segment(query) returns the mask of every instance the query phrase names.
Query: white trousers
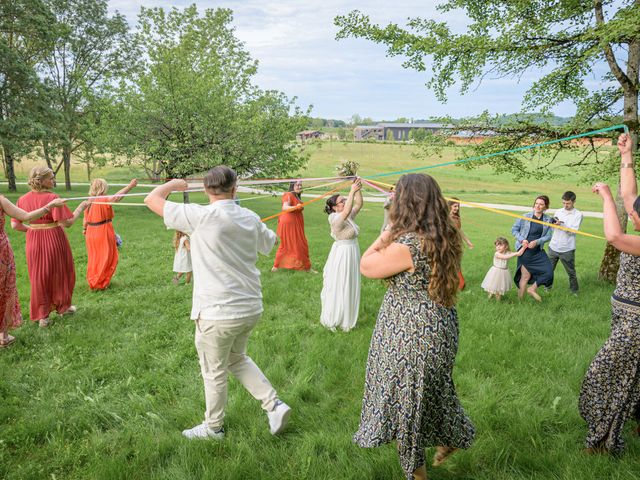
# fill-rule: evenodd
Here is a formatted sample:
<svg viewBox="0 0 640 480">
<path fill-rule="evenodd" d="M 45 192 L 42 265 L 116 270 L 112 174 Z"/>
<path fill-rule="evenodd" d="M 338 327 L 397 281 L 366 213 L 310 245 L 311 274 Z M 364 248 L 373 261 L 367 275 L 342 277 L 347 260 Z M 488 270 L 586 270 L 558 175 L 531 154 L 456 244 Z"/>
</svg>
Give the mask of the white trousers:
<svg viewBox="0 0 640 480">
<path fill-rule="evenodd" d="M 250 317 L 228 320 L 210 320 L 200 319 L 196 321 L 195 343 L 199 358 L 204 385 L 206 406 L 205 421 L 209 428 L 216 430 L 223 426 L 224 410 L 227 400 L 227 379 L 228 373 L 234 375 L 253 397 L 260 401 L 265 411 L 271 411 L 275 406 L 278 394 L 260 369 L 246 353 L 248 340 L 251 332 L 262 315 L 255 315 Z"/>
</svg>

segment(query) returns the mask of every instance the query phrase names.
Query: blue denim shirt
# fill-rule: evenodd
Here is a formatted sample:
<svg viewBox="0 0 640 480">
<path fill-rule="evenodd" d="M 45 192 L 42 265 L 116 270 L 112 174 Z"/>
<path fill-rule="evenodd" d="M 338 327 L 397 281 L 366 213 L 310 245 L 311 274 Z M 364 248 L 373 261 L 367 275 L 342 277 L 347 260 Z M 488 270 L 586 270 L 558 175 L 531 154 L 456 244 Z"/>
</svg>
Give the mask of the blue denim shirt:
<svg viewBox="0 0 640 480">
<path fill-rule="evenodd" d="M 522 243 L 527 237 L 530 230 L 531 222 L 523 219 L 517 219 L 514 224 L 511 230 L 512 235 L 515 237 L 516 242 L 515 249 L 519 250 L 522 245 Z M 547 243 L 552 238 L 552 228 L 547 225 L 543 225 L 542 236 L 537 241 L 538 246 L 543 249 L 545 243 Z M 543 214 L 541 221 L 551 222 L 551 217 Z M 524 217 L 533 218 L 533 212 L 530 212 L 523 215 Z"/>
</svg>

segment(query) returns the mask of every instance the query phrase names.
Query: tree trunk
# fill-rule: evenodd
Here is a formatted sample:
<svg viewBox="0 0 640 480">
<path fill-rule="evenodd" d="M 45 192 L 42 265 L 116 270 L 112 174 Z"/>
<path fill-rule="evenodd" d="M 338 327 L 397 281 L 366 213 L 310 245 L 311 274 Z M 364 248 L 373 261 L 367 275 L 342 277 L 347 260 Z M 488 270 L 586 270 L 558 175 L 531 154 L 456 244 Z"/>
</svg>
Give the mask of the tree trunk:
<svg viewBox="0 0 640 480">
<path fill-rule="evenodd" d="M 43 143 L 43 152 L 44 158 L 48 167 L 52 170 L 54 169 L 52 164 L 51 162 L 49 144 L 47 140 L 43 140 L 42 145 Z"/>
<path fill-rule="evenodd" d="M 87 169 L 87 177 L 89 184 L 91 181 L 91 170 L 90 161 L 88 158 L 86 163 Z"/>
<path fill-rule="evenodd" d="M 67 191 L 71 190 L 70 168 L 71 158 L 71 145 L 65 145 L 62 152 L 65 178 L 65 186 Z"/>
<path fill-rule="evenodd" d="M 3 145 L 4 159 L 5 172 L 8 182 L 8 188 L 10 192 L 16 192 L 17 190 L 15 172 L 14 163 L 15 165 L 15 160 L 9 148 Z"/>
</svg>

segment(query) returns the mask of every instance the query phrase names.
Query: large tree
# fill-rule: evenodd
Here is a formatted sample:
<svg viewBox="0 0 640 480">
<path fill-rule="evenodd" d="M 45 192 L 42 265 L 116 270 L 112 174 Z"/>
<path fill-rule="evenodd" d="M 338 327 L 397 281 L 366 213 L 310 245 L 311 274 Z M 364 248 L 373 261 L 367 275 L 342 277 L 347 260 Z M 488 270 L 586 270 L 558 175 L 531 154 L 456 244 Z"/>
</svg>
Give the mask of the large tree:
<svg viewBox="0 0 640 480">
<path fill-rule="evenodd" d="M 52 106 L 59 114 L 54 131 L 50 133 L 48 146 L 59 145 L 62 152 L 61 164 L 64 168 L 66 189 L 70 189 L 71 155 L 92 141 L 96 118 L 105 87 L 125 73 L 134 61 L 127 22 L 123 16 L 117 13 L 110 17 L 107 10 L 107 0 L 45 0 L 55 17 L 60 27 L 53 46 L 39 68 L 51 93 Z"/>
<path fill-rule="evenodd" d="M 156 178 L 162 176 L 183 178 L 223 163 L 235 168 L 241 175 L 284 176 L 299 169 L 306 160 L 295 140 L 297 132 L 304 129 L 308 118 L 283 94 L 276 91 L 262 91 L 251 83 L 257 67 L 242 43 L 235 37 L 232 25 L 232 12 L 227 9 L 207 9 L 201 14 L 193 5 L 182 10 L 174 8 L 168 11 L 158 8 L 141 10 L 135 44 L 140 51 L 138 67 L 113 94 L 114 115 L 108 123 L 118 127 L 113 133 L 114 151 L 125 154 L 130 159 L 143 159 L 149 173 Z"/>
<path fill-rule="evenodd" d="M 525 111 L 548 110 L 562 102 L 571 101 L 577 106 L 577 113 L 572 122 L 563 128 L 552 128 L 547 124 L 511 124 L 508 131 L 512 140 L 527 140 L 559 136 L 591 127 L 596 122 L 611 123 L 621 114 L 632 133 L 634 146 L 638 138 L 638 97 L 640 62 L 640 0 L 538 0 L 506 2 L 501 0 L 446 0 L 437 7 L 443 13 L 462 11 L 470 21 L 463 33 L 454 32 L 445 22 L 419 18 L 410 19 L 406 27 L 391 24 L 384 26 L 372 24 L 367 16 L 357 11 L 336 18 L 335 22 L 340 28 L 338 39 L 350 36 L 365 38 L 386 45 L 388 54 L 406 56 L 404 66 L 419 71 L 429 71 L 432 75 L 427 84 L 441 101 L 445 101 L 448 89 L 458 83 L 462 93 L 467 93 L 472 84 L 489 76 L 519 79 L 526 72 L 540 74 L 525 96 L 523 106 Z M 496 168 L 527 176 L 536 171 L 524 162 L 512 156 L 490 161 Z M 600 270 L 600 277 L 613 282 L 618 268 L 618 252 L 608 244 Z M 586 155 L 578 164 L 583 168 L 609 169 L 614 160 L 605 156 Z M 624 229 L 627 220 L 622 201 L 618 198 L 619 218 Z"/>
<path fill-rule="evenodd" d="M 10 191 L 16 191 L 16 182 L 14 164 L 23 155 L 30 152 L 36 139 L 40 136 L 45 128 L 48 110 L 43 86 L 36 73 L 35 67 L 51 44 L 56 28 L 54 17 L 41 0 L 0 0 L 0 144 L 4 169 Z"/>
</svg>

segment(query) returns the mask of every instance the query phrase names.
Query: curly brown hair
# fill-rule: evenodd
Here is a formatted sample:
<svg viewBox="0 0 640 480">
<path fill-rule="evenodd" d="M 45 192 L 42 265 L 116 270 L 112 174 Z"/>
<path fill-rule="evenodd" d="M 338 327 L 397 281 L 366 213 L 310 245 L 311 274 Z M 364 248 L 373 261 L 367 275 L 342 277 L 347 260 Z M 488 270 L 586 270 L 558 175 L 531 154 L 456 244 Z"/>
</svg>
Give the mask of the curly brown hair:
<svg viewBox="0 0 640 480">
<path fill-rule="evenodd" d="M 408 174 L 401 177 L 396 186 L 395 198 L 390 210 L 390 243 L 404 233 L 416 233 L 421 239 L 422 249 L 427 257 L 431 270 L 428 292 L 433 301 L 445 307 L 455 306 L 459 282 L 458 273 L 460 269 L 462 253 L 462 239 L 449 214 L 449 205 L 442 195 L 439 185 L 431 176 L 424 174 Z"/>
<path fill-rule="evenodd" d="M 187 236 L 187 234 L 177 230 L 175 230 L 173 241 L 173 244 L 175 251 L 179 251 L 178 250 L 180 244 L 180 240 L 183 236 Z"/>
</svg>

